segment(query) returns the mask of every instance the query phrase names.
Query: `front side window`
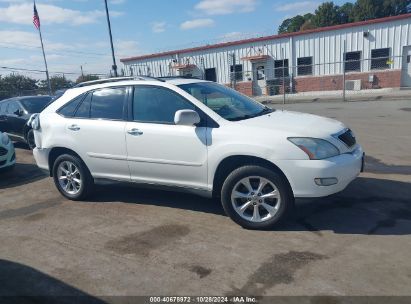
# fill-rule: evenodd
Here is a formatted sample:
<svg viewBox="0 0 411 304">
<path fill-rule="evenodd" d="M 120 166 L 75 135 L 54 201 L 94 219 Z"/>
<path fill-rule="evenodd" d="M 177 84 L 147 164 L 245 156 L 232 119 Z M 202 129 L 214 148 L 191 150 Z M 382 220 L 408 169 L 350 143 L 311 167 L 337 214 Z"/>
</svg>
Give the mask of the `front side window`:
<svg viewBox="0 0 411 304">
<path fill-rule="evenodd" d="M 195 106 L 178 94 L 168 89 L 160 87 L 150 86 L 136 86 L 134 91 L 133 102 L 133 121 L 168 124 L 174 124 L 175 113 L 179 110 L 188 109 L 195 110 Z"/>
<path fill-rule="evenodd" d="M 380 49 L 375 49 L 371 50 L 371 69 L 388 69 L 390 68 L 389 59 L 390 61 L 389 55 L 390 57 L 390 48 L 382 48 Z"/>
<path fill-rule="evenodd" d="M 123 87 L 124 88 L 107 88 L 99 90 L 94 91 L 92 98 L 90 112 L 90 118 L 95 119 L 100 119 L 119 120 L 123 119 L 124 104 L 126 100 L 127 92 L 127 88 Z"/>
<path fill-rule="evenodd" d="M 200 82 L 195 83 L 179 85 L 179 87 L 188 93 L 207 106 L 212 110 L 225 119 L 232 121 L 236 121 L 251 118 L 270 113 L 272 110 L 249 98 L 237 92 L 219 84 L 208 82 Z"/>
</svg>

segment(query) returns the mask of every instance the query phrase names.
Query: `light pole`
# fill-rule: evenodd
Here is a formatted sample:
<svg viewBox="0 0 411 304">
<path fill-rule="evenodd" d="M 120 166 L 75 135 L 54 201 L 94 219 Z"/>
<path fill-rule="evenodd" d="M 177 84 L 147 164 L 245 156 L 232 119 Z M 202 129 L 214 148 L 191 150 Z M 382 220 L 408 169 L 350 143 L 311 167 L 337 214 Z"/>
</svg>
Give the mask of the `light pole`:
<svg viewBox="0 0 411 304">
<path fill-rule="evenodd" d="M 112 54 L 113 64 L 112 68 L 114 72 L 114 77 L 118 77 L 117 68 L 116 62 L 114 49 L 112 35 L 110 19 L 109 14 L 107 0 L 103 0 L 105 1 L 105 5 L 107 20 L 108 27 L 110 39 L 111 48 Z"/>
</svg>

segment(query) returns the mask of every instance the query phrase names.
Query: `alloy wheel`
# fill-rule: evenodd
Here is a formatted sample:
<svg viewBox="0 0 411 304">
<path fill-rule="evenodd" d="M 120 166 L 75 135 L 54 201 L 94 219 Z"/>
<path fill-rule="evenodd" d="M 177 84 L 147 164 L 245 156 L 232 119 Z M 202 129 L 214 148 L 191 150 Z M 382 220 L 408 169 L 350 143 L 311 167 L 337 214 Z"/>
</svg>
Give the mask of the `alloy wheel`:
<svg viewBox="0 0 411 304">
<path fill-rule="evenodd" d="M 72 162 L 68 161 L 63 161 L 58 165 L 57 174 L 59 184 L 62 190 L 71 195 L 75 195 L 81 190 L 82 184 L 82 178 L 79 170 L 76 165 Z"/>
<path fill-rule="evenodd" d="M 265 178 L 258 176 L 251 176 L 242 179 L 234 185 L 231 195 L 231 202 L 235 211 L 244 219 L 248 221 L 257 223 L 264 222 L 274 217 L 277 213 L 281 204 L 281 198 L 279 190 L 274 183 Z"/>
</svg>

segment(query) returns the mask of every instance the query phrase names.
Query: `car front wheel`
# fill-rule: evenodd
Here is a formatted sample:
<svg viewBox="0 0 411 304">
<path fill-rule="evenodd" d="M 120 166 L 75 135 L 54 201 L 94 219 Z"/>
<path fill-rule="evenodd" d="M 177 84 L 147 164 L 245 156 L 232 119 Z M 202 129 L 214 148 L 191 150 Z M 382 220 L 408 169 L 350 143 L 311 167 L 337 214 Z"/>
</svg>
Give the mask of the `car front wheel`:
<svg viewBox="0 0 411 304">
<path fill-rule="evenodd" d="M 28 146 L 31 149 L 29 150 L 33 150 L 36 147 L 34 135 L 34 131 L 31 129 L 27 132 L 26 137 L 26 142 Z"/>
<path fill-rule="evenodd" d="M 92 191 L 94 184 L 93 179 L 88 169 L 81 159 L 75 156 L 69 154 L 65 154 L 58 157 L 54 163 L 53 170 L 53 174 L 54 182 L 57 188 L 62 195 L 71 200 L 82 200 L 86 198 Z"/>
<path fill-rule="evenodd" d="M 231 219 L 243 227 L 249 229 L 266 229 L 271 228 L 283 220 L 293 207 L 294 203 L 294 198 L 291 190 L 286 180 L 281 175 L 274 171 L 261 166 L 244 166 L 233 171 L 226 179 L 223 185 L 221 195 L 223 207 Z"/>
</svg>

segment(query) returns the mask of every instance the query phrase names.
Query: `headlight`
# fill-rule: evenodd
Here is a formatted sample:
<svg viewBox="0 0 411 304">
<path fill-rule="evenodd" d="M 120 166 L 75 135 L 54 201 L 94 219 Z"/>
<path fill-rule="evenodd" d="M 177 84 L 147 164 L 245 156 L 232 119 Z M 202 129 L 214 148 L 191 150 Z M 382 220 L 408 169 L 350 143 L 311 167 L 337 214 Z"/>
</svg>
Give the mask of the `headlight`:
<svg viewBox="0 0 411 304">
<path fill-rule="evenodd" d="M 6 146 L 10 143 L 10 139 L 7 134 L 3 133 L 0 134 L 1 139 L 1 143 Z"/>
<path fill-rule="evenodd" d="M 339 155 L 340 151 L 334 145 L 327 141 L 322 139 L 310 138 L 288 138 L 288 140 L 297 146 L 302 150 L 308 155 L 310 159 L 315 160 L 319 160 L 328 158 Z"/>
</svg>

